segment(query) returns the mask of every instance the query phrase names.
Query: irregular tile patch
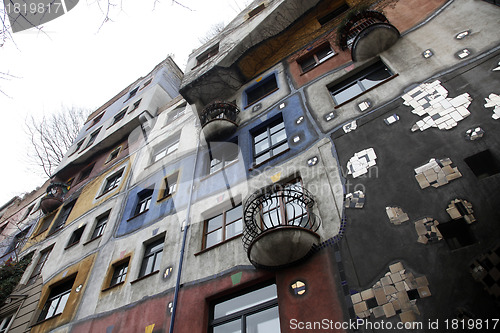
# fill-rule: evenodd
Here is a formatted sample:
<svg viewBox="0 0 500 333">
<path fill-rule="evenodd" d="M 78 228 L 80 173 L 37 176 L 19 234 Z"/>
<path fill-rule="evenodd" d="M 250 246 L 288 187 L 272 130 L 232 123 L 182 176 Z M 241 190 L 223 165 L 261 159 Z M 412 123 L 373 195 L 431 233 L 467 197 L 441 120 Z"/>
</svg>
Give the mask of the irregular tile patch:
<svg viewBox="0 0 500 333">
<path fill-rule="evenodd" d="M 441 84 L 439 80 L 429 83 L 423 83 L 402 96 L 405 102 L 402 104 L 413 107 L 412 113 L 416 114 L 424 118 L 420 120 L 411 128 L 412 132 L 419 130 L 423 131 L 431 127 L 436 127 L 441 130 L 446 129 L 450 129 L 456 126 L 458 122 L 471 115 L 467 108 L 471 104 L 472 99 L 468 93 L 462 94 L 454 98 L 447 98 L 448 92 Z"/>
<path fill-rule="evenodd" d="M 500 71 L 500 61 L 498 64 L 498 67 L 494 68 L 493 71 Z"/>
<path fill-rule="evenodd" d="M 401 322 L 415 322 L 420 313 L 416 303 L 417 299 L 432 296 L 429 288 L 429 284 L 425 276 L 415 278 L 413 273 L 406 271 L 402 263 L 398 262 L 389 266 L 389 271 L 378 281 L 370 288 L 350 296 L 353 304 L 355 314 L 360 318 L 369 318 L 372 314 L 374 318 L 379 318 L 384 316 L 388 318 L 399 315 Z"/>
<path fill-rule="evenodd" d="M 409 219 L 408 215 L 399 207 L 386 207 L 386 212 L 389 218 L 390 222 L 396 225 L 399 225 L 406 221 L 410 220 Z"/>
<path fill-rule="evenodd" d="M 500 298 L 500 246 L 495 246 L 497 247 L 479 256 L 470 264 L 470 272 L 475 281 L 480 282 L 488 293 L 496 298 Z"/>
<path fill-rule="evenodd" d="M 443 239 L 442 235 L 438 229 L 437 230 L 437 225 L 439 225 L 438 221 L 432 218 L 426 217 L 415 222 L 415 228 L 417 232 L 418 236 L 418 242 L 424 244 L 435 242 L 439 241 Z"/>
<path fill-rule="evenodd" d="M 457 220 L 462 218 L 469 224 L 475 222 L 476 220 L 473 214 L 472 204 L 465 200 L 459 199 L 455 199 L 451 201 L 446 210 L 452 219 Z"/>
<path fill-rule="evenodd" d="M 355 119 L 354 121 L 351 122 L 346 124 L 342 127 L 345 133 L 348 133 L 356 129 L 357 128 L 357 124 Z"/>
<path fill-rule="evenodd" d="M 487 97 L 489 98 L 485 98 L 486 104 L 483 106 L 486 108 L 494 107 L 493 112 L 492 118 L 496 120 L 500 119 L 500 96 L 496 94 L 492 93 Z"/>
<path fill-rule="evenodd" d="M 356 178 L 368 172 L 368 168 L 372 167 L 372 166 L 376 165 L 376 161 L 375 161 L 377 157 L 373 148 L 369 148 L 354 154 L 354 156 L 350 158 L 347 164 L 348 174 L 352 174 L 353 178 Z"/>
<path fill-rule="evenodd" d="M 466 140 L 473 141 L 477 140 L 483 137 L 485 132 L 484 131 L 481 127 L 475 127 L 477 128 L 472 128 L 467 130 L 465 134 L 465 136 Z"/>
<path fill-rule="evenodd" d="M 458 167 L 451 167 L 452 161 L 448 158 L 437 160 L 439 159 L 431 158 L 429 162 L 415 169 L 415 177 L 419 185 L 422 189 L 432 186 L 436 188 L 449 183 L 450 181 L 461 177 L 463 175 L 459 172 Z"/>
<path fill-rule="evenodd" d="M 361 191 L 355 191 L 354 193 L 350 193 L 346 194 L 344 203 L 344 207 L 347 208 L 363 208 L 365 201 L 365 194 Z"/>
<path fill-rule="evenodd" d="M 384 119 L 384 122 L 388 125 L 390 125 L 398 121 L 399 121 L 400 117 L 396 114 L 392 114 L 392 115 Z"/>
</svg>

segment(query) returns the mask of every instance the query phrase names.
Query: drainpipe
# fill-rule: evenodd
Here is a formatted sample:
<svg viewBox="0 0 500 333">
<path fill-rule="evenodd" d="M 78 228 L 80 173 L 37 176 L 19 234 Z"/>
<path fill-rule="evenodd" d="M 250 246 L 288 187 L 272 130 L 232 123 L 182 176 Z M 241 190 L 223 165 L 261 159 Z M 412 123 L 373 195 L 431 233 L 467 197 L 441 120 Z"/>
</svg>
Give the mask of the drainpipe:
<svg viewBox="0 0 500 333">
<path fill-rule="evenodd" d="M 185 246 L 187 233 L 189 226 L 189 222 L 191 206 L 195 175 L 198 157 L 200 145 L 200 142 L 198 141 L 197 145 L 195 158 L 193 170 L 190 187 L 189 199 L 186 211 L 186 218 L 182 226 L 183 234 L 180 256 L 179 260 L 177 277 L 174 294 L 174 298 L 173 302 L 171 320 L 170 322 L 169 333 L 173 333 L 176 311 L 180 286 L 181 277 Z M 198 131 L 198 139 L 200 135 Z"/>
</svg>

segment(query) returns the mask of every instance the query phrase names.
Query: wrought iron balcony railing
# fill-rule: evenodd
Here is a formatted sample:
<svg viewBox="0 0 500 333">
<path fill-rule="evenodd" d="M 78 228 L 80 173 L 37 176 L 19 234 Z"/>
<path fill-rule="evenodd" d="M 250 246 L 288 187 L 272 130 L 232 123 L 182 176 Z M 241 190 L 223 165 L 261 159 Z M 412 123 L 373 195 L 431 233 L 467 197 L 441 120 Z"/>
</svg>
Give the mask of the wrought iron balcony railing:
<svg viewBox="0 0 500 333">
<path fill-rule="evenodd" d="M 311 194 L 305 188 L 296 185 L 275 185 L 271 189 L 254 193 L 246 202 L 244 210 L 244 220 L 245 226 L 243 234 L 243 244 L 250 260 L 256 267 L 273 267 L 291 264 L 305 257 L 310 250 L 312 245 L 319 237 L 316 233 L 322 221 L 312 212 L 314 200 Z M 268 238 L 272 233 L 276 235 Z M 281 236 L 276 237 L 280 232 Z"/>
<path fill-rule="evenodd" d="M 232 103 L 221 101 L 214 101 L 205 107 L 202 112 L 200 116 L 200 120 L 202 127 L 211 121 L 216 120 L 220 120 L 222 119 L 230 121 L 236 124 L 237 119 L 237 115 L 238 115 L 240 111 L 236 105 Z"/>
</svg>

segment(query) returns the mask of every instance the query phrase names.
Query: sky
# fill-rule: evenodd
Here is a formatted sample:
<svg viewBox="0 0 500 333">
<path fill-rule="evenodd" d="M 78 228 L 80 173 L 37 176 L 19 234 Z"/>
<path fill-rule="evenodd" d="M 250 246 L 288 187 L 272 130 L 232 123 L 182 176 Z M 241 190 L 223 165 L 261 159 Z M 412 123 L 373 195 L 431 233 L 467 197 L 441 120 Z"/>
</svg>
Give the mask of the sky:
<svg viewBox="0 0 500 333">
<path fill-rule="evenodd" d="M 76 7 L 58 18 L 43 25 L 41 32 L 34 28 L 11 34 L 13 40 L 8 40 L 0 49 L 0 71 L 12 75 L 10 79 L 0 79 L 0 131 L 0 154 L 3 158 L 0 164 L 0 207 L 14 196 L 28 192 L 43 184 L 47 177 L 35 172 L 27 163 L 27 151 L 28 143 L 24 124 L 27 117 L 47 115 L 67 107 L 85 108 L 95 110 L 139 77 L 146 75 L 169 54 L 183 71 L 190 53 L 201 45 L 199 38 L 203 37 L 212 25 L 220 22 L 229 23 L 248 4 L 249 0 L 109 0 L 118 4 L 111 7 L 110 20 L 103 23 L 104 16 L 99 6 L 107 5 L 107 0 L 80 0 Z"/>
</svg>

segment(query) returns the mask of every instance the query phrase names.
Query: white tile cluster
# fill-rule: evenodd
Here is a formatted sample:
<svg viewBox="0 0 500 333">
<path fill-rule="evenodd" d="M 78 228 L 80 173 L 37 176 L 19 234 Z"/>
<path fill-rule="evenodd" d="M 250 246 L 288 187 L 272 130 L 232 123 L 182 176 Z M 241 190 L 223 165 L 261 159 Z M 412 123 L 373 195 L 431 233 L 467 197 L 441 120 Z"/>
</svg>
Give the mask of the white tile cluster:
<svg viewBox="0 0 500 333">
<path fill-rule="evenodd" d="M 350 158 L 347 164 L 348 174 L 352 174 L 354 179 L 368 172 L 368 168 L 372 167 L 372 166 L 376 165 L 376 161 L 375 161 L 377 157 L 373 148 L 369 148 L 354 154 L 354 156 Z"/>
<path fill-rule="evenodd" d="M 493 112 L 492 118 L 496 120 L 500 118 L 500 96 L 496 94 L 492 93 L 491 93 L 488 98 L 485 98 L 486 104 L 483 106 L 486 108 L 494 107 Z"/>
<path fill-rule="evenodd" d="M 500 61 L 498 64 L 498 67 L 494 68 L 493 71 L 500 71 Z"/>
<path fill-rule="evenodd" d="M 348 133 L 356 129 L 357 128 L 357 124 L 356 120 L 355 120 L 351 122 L 346 124 L 342 127 L 345 133 Z"/>
<path fill-rule="evenodd" d="M 344 203 L 344 207 L 347 208 L 359 208 L 357 209 L 363 208 L 365 201 L 365 194 L 361 191 L 359 190 L 352 193 L 350 193 L 346 194 Z"/>
<path fill-rule="evenodd" d="M 431 127 L 436 127 L 441 130 L 445 129 L 447 130 L 456 126 L 458 122 L 470 115 L 468 108 L 472 100 L 469 94 L 465 93 L 453 98 L 447 98 L 448 92 L 441 84 L 439 80 L 429 83 L 424 83 L 413 89 L 401 97 L 406 101 L 402 104 L 413 107 L 412 113 L 416 114 L 424 118 L 418 121 L 411 129 L 413 132 L 418 130 L 423 131 Z"/>
<path fill-rule="evenodd" d="M 481 127 L 475 127 L 477 128 L 472 128 L 467 130 L 465 134 L 465 138 L 470 141 L 474 141 L 482 138 L 485 132 L 484 131 Z"/>
<path fill-rule="evenodd" d="M 446 184 L 455 179 L 462 177 L 462 175 L 459 171 L 457 167 L 452 167 L 451 165 L 453 162 L 448 158 L 442 159 L 440 160 L 433 158 L 429 160 L 429 162 L 415 169 L 415 177 L 419 184 L 422 189 L 432 186 L 436 188 Z"/>
</svg>

